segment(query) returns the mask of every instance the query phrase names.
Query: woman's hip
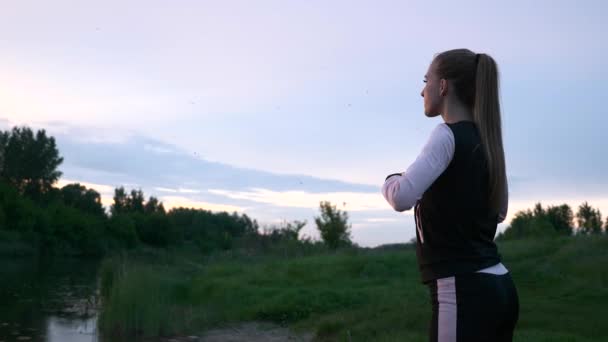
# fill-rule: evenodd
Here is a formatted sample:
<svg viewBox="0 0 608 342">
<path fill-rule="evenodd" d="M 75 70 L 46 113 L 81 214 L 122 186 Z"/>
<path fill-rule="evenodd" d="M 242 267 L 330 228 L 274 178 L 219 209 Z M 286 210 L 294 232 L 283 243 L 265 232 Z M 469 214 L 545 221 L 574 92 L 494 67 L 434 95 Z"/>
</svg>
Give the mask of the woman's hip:
<svg viewBox="0 0 608 342">
<path fill-rule="evenodd" d="M 474 341 L 492 338 L 496 340 L 504 340 L 499 337 L 511 335 L 517 321 L 519 312 L 519 300 L 516 288 L 510 273 L 500 275 L 485 273 L 469 273 L 433 280 L 428 284 L 432 307 L 432 318 L 430 330 L 431 341 Z"/>
</svg>

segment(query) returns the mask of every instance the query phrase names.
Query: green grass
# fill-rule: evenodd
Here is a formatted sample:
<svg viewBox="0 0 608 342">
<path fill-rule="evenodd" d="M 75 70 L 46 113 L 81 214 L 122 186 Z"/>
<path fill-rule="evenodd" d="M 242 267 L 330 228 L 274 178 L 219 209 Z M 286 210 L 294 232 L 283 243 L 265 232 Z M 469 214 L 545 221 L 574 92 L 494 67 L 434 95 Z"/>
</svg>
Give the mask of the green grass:
<svg viewBox="0 0 608 342">
<path fill-rule="evenodd" d="M 397 251 L 346 251 L 294 258 L 252 257 L 216 257 L 212 262 L 192 253 L 167 253 L 134 258 L 118 257 L 107 259 L 102 268 L 102 289 L 104 300 L 100 323 L 102 331 L 107 334 L 120 335 L 138 334 L 147 336 L 200 333 L 206 329 L 230 323 L 257 320 L 269 321 L 288 326 L 296 331 L 314 332 L 317 341 L 426 341 L 430 310 L 428 289 L 419 282 L 414 249 L 405 249 Z M 499 251 L 516 284 L 520 299 L 520 317 L 515 336 L 515 341 L 595 341 L 608 340 L 608 329 L 605 324 L 608 301 L 608 236 L 597 236 L 500 242 Z"/>
</svg>

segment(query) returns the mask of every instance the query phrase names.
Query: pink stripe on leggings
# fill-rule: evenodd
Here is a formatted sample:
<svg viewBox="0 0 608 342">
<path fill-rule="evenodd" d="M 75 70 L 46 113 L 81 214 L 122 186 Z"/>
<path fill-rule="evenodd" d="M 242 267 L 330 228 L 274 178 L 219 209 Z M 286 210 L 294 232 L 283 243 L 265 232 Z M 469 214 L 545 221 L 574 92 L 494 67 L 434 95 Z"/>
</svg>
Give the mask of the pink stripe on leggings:
<svg viewBox="0 0 608 342">
<path fill-rule="evenodd" d="M 456 342 L 457 340 L 456 330 L 457 326 L 457 305 L 456 296 L 455 277 L 449 277 L 437 279 L 438 318 L 438 342 Z"/>
</svg>

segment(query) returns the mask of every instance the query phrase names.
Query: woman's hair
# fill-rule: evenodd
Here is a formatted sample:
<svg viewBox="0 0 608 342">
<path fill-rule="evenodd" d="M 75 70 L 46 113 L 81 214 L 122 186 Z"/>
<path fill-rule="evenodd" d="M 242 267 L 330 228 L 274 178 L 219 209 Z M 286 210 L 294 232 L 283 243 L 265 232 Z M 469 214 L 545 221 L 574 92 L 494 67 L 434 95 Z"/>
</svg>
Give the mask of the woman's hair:
<svg viewBox="0 0 608 342">
<path fill-rule="evenodd" d="M 436 72 L 440 79 L 446 79 L 452 82 L 455 94 L 459 100 L 471 109 L 474 121 L 479 131 L 482 143 L 488 163 L 490 192 L 489 197 L 490 208 L 499 213 L 501 200 L 507 190 L 506 169 L 502 137 L 501 120 L 499 98 L 499 75 L 496 63 L 492 57 L 486 54 L 476 54 L 467 49 L 456 49 L 443 52 L 437 55 L 433 62 Z"/>
</svg>

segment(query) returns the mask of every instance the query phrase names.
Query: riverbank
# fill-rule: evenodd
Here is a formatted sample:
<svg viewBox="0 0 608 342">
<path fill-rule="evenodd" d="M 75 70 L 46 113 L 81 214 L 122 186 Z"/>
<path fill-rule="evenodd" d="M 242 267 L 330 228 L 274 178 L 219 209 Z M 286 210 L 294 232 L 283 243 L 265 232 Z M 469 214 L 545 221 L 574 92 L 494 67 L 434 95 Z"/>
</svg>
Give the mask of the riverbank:
<svg viewBox="0 0 608 342">
<path fill-rule="evenodd" d="M 312 334 L 317 341 L 351 340 L 356 341 L 425 341 L 430 313 L 428 290 L 419 282 L 414 250 L 406 249 L 395 251 L 353 250 L 294 258 L 250 257 L 233 253 L 217 256 L 212 260 L 185 253 L 164 253 L 142 257 L 116 257 L 107 259 L 102 266 L 102 293 L 105 299 L 100 320 L 101 331 L 115 336 L 136 334 L 148 336 L 199 335 L 210 329 L 241 322 L 265 321 L 288 327 L 295 332 Z M 521 309 L 515 339 L 519 341 L 594 341 L 608 339 L 603 317 L 608 301 L 608 236 L 578 236 L 549 239 L 511 241 L 499 243 L 499 251 L 518 288 Z"/>
</svg>

